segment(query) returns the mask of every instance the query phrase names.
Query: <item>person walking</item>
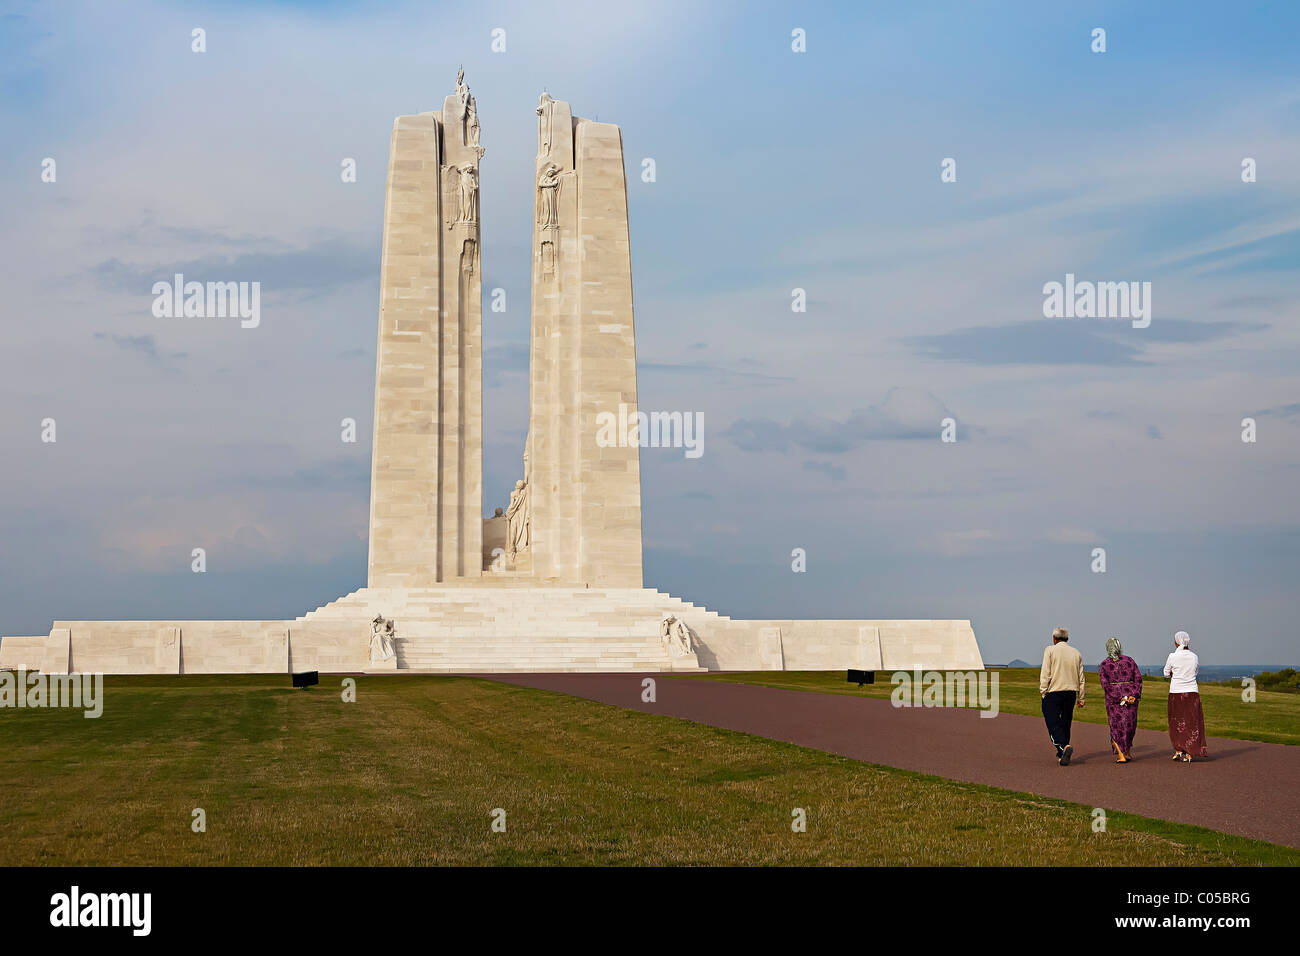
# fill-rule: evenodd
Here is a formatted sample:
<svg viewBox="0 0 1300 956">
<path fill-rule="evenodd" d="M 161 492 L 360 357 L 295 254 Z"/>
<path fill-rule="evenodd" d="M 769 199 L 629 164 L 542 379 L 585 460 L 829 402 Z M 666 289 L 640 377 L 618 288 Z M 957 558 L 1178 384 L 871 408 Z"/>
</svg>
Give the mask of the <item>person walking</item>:
<svg viewBox="0 0 1300 956">
<path fill-rule="evenodd" d="M 1186 631 L 1178 631 L 1174 637 L 1175 649 L 1168 657 L 1163 670 L 1164 676 L 1171 677 L 1167 708 L 1169 735 L 1174 751 L 1173 760 L 1189 762 L 1195 757 L 1208 757 L 1202 705 L 1197 681 L 1199 658 L 1190 648 L 1190 637 Z"/>
<path fill-rule="evenodd" d="M 1042 698 L 1042 711 L 1051 741 L 1056 749 L 1058 764 L 1068 766 L 1073 753 L 1070 738 L 1074 707 L 1084 707 L 1085 685 L 1082 655 L 1068 644 L 1069 635 L 1065 628 L 1056 628 L 1052 635 L 1053 643 L 1044 650 L 1040 674 L 1040 694 Z"/>
<path fill-rule="evenodd" d="M 1114 636 L 1106 641 L 1106 657 L 1099 666 L 1099 677 L 1102 689 L 1111 739 L 1112 748 L 1116 755 L 1116 763 L 1127 763 L 1132 759 L 1131 748 L 1137 725 L 1137 711 L 1142 692 L 1142 676 L 1140 668 L 1132 658 L 1123 654 L 1121 642 Z"/>
</svg>

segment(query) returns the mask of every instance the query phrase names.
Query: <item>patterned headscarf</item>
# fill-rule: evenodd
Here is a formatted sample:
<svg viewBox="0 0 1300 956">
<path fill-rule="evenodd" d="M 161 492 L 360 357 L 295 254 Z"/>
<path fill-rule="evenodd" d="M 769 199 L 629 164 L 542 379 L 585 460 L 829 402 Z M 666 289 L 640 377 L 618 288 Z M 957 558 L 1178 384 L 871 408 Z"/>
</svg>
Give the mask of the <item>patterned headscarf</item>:
<svg viewBox="0 0 1300 956">
<path fill-rule="evenodd" d="M 1176 645 L 1181 648 L 1188 648 L 1190 645 L 1190 635 L 1185 631 L 1180 631 L 1175 634 L 1174 639 Z"/>
<path fill-rule="evenodd" d="M 1106 642 L 1106 651 L 1109 658 L 1117 663 L 1122 653 L 1122 648 L 1121 643 L 1117 637 L 1109 637 Z"/>
</svg>

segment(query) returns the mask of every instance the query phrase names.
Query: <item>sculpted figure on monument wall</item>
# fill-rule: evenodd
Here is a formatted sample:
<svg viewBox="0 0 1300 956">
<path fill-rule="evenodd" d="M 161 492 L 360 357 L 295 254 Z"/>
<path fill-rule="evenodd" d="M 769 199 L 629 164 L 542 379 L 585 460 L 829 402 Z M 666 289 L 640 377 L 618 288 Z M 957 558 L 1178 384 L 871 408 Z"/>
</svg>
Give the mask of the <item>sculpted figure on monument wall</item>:
<svg viewBox="0 0 1300 956">
<path fill-rule="evenodd" d="M 479 187 L 476 168 L 471 163 L 459 167 L 459 189 L 460 213 L 458 221 L 468 223 L 477 223 L 479 202 L 478 193 Z"/>
<path fill-rule="evenodd" d="M 480 132 L 475 99 L 464 81 L 464 72 L 463 67 L 458 70 L 455 92 L 459 105 L 460 132 L 462 144 L 473 147 L 478 147 Z"/>
<path fill-rule="evenodd" d="M 526 482 L 521 479 L 516 482 L 515 488 L 511 493 L 509 505 L 506 511 L 508 552 L 512 555 L 527 550 L 530 542 L 529 513 L 529 496 Z"/>
<path fill-rule="evenodd" d="M 369 661 L 371 665 L 378 665 L 395 660 L 396 655 L 394 643 L 395 633 L 394 622 L 377 614 L 372 623 L 372 630 L 369 653 Z"/>
<path fill-rule="evenodd" d="M 545 90 L 539 97 L 539 103 L 536 109 L 538 117 L 538 157 L 550 155 L 552 141 L 552 121 L 554 101 Z"/>
<path fill-rule="evenodd" d="M 466 108 L 466 144 L 475 148 L 479 145 L 480 129 L 477 116 L 476 103 L 473 96 L 469 95 Z"/>
<path fill-rule="evenodd" d="M 558 196 L 560 185 L 560 178 L 559 167 L 553 163 L 548 163 L 538 180 L 539 201 L 538 222 L 545 228 L 558 227 Z"/>
</svg>

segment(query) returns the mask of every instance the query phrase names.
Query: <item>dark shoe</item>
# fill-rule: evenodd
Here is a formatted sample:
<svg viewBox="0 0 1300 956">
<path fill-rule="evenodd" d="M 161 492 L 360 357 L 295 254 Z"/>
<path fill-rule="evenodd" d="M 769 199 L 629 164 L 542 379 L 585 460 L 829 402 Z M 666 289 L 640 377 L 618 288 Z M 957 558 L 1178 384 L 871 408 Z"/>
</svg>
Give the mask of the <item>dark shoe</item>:
<svg viewBox="0 0 1300 956">
<path fill-rule="evenodd" d="M 1071 745 L 1066 745 L 1061 752 L 1059 763 L 1062 766 L 1068 766 L 1073 752 L 1073 749 Z"/>
</svg>

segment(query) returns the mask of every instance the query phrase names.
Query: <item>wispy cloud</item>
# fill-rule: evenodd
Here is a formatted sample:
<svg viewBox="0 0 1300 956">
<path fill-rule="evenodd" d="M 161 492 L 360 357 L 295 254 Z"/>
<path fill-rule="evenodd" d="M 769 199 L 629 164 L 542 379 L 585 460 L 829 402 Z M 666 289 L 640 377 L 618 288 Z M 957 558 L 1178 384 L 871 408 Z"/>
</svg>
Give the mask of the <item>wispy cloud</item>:
<svg viewBox="0 0 1300 956">
<path fill-rule="evenodd" d="M 821 473 L 836 482 L 842 482 L 846 480 L 848 470 L 843 466 L 828 461 L 810 460 L 803 463 L 803 469 L 807 471 Z"/>
<path fill-rule="evenodd" d="M 1089 365 L 1132 366 L 1153 364 L 1146 348 L 1152 344 L 1191 344 L 1211 342 L 1266 329 L 1267 325 L 1259 322 L 1201 321 L 1172 318 L 1154 319 L 1146 329 L 1134 329 L 1126 320 L 1048 319 L 1044 318 L 993 326 L 961 328 L 938 334 L 908 337 L 903 341 L 920 355 L 947 361 L 984 365 Z"/>
<path fill-rule="evenodd" d="M 1261 410 L 1254 413 L 1255 417 L 1272 417 L 1288 419 L 1300 417 L 1300 402 L 1296 403 L 1291 403 Z"/>
<path fill-rule="evenodd" d="M 155 336 L 150 334 L 138 335 L 123 335 L 96 331 L 93 336 L 98 340 L 107 342 L 123 351 L 140 355 L 152 363 L 161 364 L 170 360 L 186 359 L 189 353 L 182 351 L 174 351 L 163 354 L 160 350 Z"/>
<path fill-rule="evenodd" d="M 263 294 L 308 290 L 318 294 L 358 281 L 378 279 L 378 262 L 374 260 L 374 249 L 343 239 L 328 239 L 299 249 L 247 252 L 233 256 L 213 255 L 181 261 L 166 261 L 149 264 L 129 263 L 117 258 L 102 260 L 91 272 L 103 288 L 148 296 L 155 281 L 171 281 L 175 274 L 183 274 L 187 281 L 256 281 L 262 284 Z"/>
<path fill-rule="evenodd" d="M 852 411 L 844 421 L 823 417 L 798 418 L 785 422 L 764 418 L 745 418 L 734 422 L 721 434 L 740 449 L 751 452 L 772 451 L 781 452 L 793 447 L 820 454 L 842 454 L 873 440 L 939 440 L 943 420 L 954 416 L 941 401 L 924 389 L 896 387 L 889 390 L 881 404 Z"/>
</svg>

